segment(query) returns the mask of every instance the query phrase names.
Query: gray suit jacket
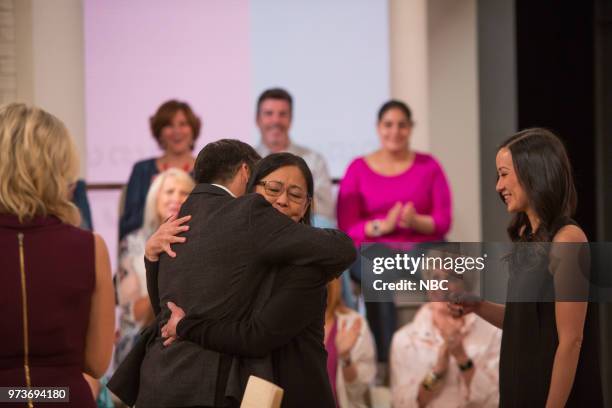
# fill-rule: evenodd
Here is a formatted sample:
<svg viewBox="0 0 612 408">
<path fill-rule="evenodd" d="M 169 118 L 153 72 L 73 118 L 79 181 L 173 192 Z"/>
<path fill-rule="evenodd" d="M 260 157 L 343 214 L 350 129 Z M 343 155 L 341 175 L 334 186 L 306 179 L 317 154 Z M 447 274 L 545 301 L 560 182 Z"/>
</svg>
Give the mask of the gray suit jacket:
<svg viewBox="0 0 612 408">
<path fill-rule="evenodd" d="M 217 320 L 240 320 L 248 318 L 259 306 L 253 303 L 260 290 L 270 290 L 261 287 L 267 275 L 282 265 L 316 265 L 331 279 L 337 276 L 354 261 L 356 255 L 352 240 L 341 231 L 319 229 L 296 223 L 276 210 L 259 194 L 251 194 L 235 199 L 222 189 L 208 184 L 198 184 L 183 205 L 179 216 L 191 214 L 190 230 L 185 233 L 186 243 L 173 246 L 177 256 L 173 260 L 164 254 L 160 259 L 159 270 L 148 271 L 149 294 L 158 315 L 158 324 L 163 325 L 170 315 L 166 305 L 169 300 L 177 303 L 189 314 Z M 226 400 L 240 401 L 244 388 L 244 382 L 250 373 L 272 380 L 272 368 L 269 358 L 257 360 L 236 358 L 205 349 L 190 342 L 182 341 L 163 348 L 161 338 L 156 338 L 148 344 L 140 369 L 140 383 L 136 405 L 140 407 L 221 406 Z"/>
</svg>

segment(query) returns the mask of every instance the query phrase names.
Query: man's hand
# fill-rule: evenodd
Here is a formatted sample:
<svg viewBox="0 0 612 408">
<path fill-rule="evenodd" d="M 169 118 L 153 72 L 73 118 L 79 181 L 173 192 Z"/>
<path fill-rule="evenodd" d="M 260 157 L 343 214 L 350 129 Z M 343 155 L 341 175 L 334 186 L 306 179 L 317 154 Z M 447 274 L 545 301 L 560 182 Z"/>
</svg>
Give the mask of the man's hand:
<svg viewBox="0 0 612 408">
<path fill-rule="evenodd" d="M 186 237 L 178 237 L 177 235 L 185 231 L 189 230 L 189 226 L 183 224 L 191 219 L 190 215 L 178 219 L 176 214 L 168 218 L 147 241 L 145 247 L 145 257 L 152 262 L 158 262 L 160 253 L 165 252 L 172 258 L 176 257 L 176 253 L 171 248 L 171 244 L 176 243 L 183 243 L 186 241 Z"/>
<path fill-rule="evenodd" d="M 172 302 L 168 302 L 167 305 L 171 312 L 172 313 L 168 321 L 161 329 L 161 334 L 164 339 L 166 339 L 163 344 L 164 346 L 168 346 L 177 340 L 178 336 L 176 332 L 176 328 L 179 322 L 185 317 L 185 313 L 182 308 L 181 308 Z"/>
</svg>

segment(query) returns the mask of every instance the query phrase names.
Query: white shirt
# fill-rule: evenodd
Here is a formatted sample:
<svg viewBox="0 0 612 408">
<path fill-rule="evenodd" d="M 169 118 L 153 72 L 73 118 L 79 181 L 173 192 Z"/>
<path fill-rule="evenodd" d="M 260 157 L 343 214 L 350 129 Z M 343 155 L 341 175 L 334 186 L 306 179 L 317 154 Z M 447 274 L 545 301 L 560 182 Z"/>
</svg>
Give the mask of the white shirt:
<svg viewBox="0 0 612 408">
<path fill-rule="evenodd" d="M 218 184 L 211 183 L 211 185 L 218 187 L 224 190 L 234 198 L 236 198 L 236 196 L 226 187 L 222 185 Z"/>
<path fill-rule="evenodd" d="M 344 380 L 343 368 L 339 358 L 337 364 L 336 387 L 336 394 L 339 408 L 368 408 L 367 397 L 368 388 L 373 385 L 377 367 L 374 340 L 368 324 L 365 318 L 355 311 L 348 309 L 347 313 L 336 313 L 336 328 L 351 327 L 356 319 L 361 320 L 361 328 L 359 337 L 354 346 L 350 352 L 350 358 L 357 371 L 357 376 L 353 381 L 349 383 Z"/>
</svg>

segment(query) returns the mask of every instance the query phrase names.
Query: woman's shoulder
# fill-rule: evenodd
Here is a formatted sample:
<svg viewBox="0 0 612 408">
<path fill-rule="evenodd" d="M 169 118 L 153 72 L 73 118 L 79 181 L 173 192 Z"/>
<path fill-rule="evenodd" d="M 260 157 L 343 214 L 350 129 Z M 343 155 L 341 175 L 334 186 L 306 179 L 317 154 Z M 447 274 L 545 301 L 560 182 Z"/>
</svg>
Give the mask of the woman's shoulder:
<svg viewBox="0 0 612 408">
<path fill-rule="evenodd" d="M 79 226 L 74 225 L 62 222 L 61 226 L 64 232 L 74 237 L 77 241 L 79 240 L 92 242 L 95 241 L 97 234 L 89 230 L 84 229 Z"/>
<path fill-rule="evenodd" d="M 587 236 L 579 225 L 572 219 L 568 217 L 563 217 L 557 221 L 553 227 L 553 242 L 588 242 Z"/>
<path fill-rule="evenodd" d="M 420 166 L 429 167 L 436 170 L 442 170 L 442 167 L 439 161 L 433 154 L 424 152 L 415 152 L 414 163 Z"/>
<path fill-rule="evenodd" d="M 156 158 L 148 158 L 150 159 L 146 159 L 138 161 L 133 165 L 133 172 L 140 171 L 140 172 L 149 171 L 156 171 L 157 169 Z"/>
<path fill-rule="evenodd" d="M 96 252 L 104 252 L 108 253 L 108 249 L 105 241 L 100 234 L 99 234 L 95 232 L 90 232 L 92 239 L 93 239 L 96 250 Z"/>
<path fill-rule="evenodd" d="M 156 158 L 149 158 L 151 159 L 142 160 L 135 163 L 132 168 L 129 181 L 130 187 L 135 187 L 134 183 L 137 183 L 141 185 L 141 188 L 148 188 L 151 182 L 153 176 L 159 173 L 156 162 Z"/>
<path fill-rule="evenodd" d="M 366 159 L 367 156 L 361 156 L 354 158 L 349 164 L 347 168 L 347 174 L 350 172 L 359 172 L 367 168 Z"/>
<path fill-rule="evenodd" d="M 98 240 L 102 239 L 94 232 L 66 223 L 62 223 L 56 228 L 48 228 L 48 239 L 55 242 L 50 246 L 53 250 L 64 251 L 70 254 L 71 260 L 76 263 L 80 260 L 94 259 L 98 244 Z"/>
</svg>

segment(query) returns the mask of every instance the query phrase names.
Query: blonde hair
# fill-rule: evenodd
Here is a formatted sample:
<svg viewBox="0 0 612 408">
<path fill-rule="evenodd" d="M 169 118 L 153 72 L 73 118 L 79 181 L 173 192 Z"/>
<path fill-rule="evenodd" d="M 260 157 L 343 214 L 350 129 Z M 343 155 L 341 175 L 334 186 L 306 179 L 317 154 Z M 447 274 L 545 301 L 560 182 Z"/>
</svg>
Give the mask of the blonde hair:
<svg viewBox="0 0 612 408">
<path fill-rule="evenodd" d="M 77 181 L 79 166 L 78 157 L 75 146 L 64 124 L 57 118 L 41 109 L 17 103 L 0 106 L 0 212 L 17 215 L 20 222 L 38 216 L 54 215 L 64 222 L 77 226 L 81 223 L 78 209 L 70 200 L 70 185 Z"/>
<path fill-rule="evenodd" d="M 171 168 L 157 175 L 157 176 L 152 183 L 147 194 L 145 205 L 143 220 L 143 227 L 145 235 L 148 237 L 154 233 L 163 220 L 160 220 L 157 211 L 157 201 L 159 193 L 166 179 L 173 178 L 177 180 L 178 182 L 188 186 L 189 192 L 195 187 L 195 183 L 190 175 L 181 169 L 175 168 Z"/>
</svg>

